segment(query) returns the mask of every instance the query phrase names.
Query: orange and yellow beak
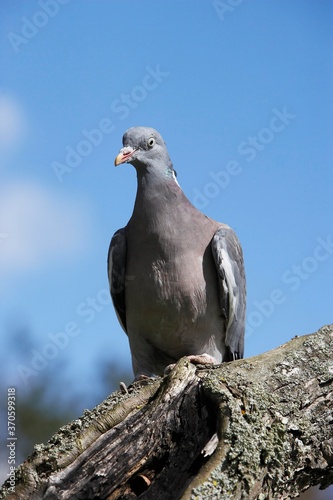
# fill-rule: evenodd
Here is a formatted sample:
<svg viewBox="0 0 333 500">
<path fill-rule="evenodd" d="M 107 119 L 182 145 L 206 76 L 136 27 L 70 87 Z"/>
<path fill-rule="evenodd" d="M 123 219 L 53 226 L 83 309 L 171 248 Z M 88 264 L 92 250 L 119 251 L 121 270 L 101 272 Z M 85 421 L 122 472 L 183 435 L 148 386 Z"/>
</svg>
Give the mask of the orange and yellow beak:
<svg viewBox="0 0 333 500">
<path fill-rule="evenodd" d="M 129 160 L 136 151 L 137 150 L 129 146 L 121 149 L 119 153 L 115 159 L 114 164 L 116 166 L 128 162 Z"/>
</svg>

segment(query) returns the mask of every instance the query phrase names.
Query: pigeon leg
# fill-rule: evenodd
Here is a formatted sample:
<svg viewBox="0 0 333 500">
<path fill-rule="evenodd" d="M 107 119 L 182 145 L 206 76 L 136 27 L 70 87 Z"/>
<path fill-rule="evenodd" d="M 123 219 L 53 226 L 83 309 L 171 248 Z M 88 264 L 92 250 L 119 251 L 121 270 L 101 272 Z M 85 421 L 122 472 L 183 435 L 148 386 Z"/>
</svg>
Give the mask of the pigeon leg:
<svg viewBox="0 0 333 500">
<path fill-rule="evenodd" d="M 204 354 L 196 355 L 190 355 L 186 356 L 189 360 L 191 363 L 196 364 L 205 365 L 216 364 L 216 362 L 215 358 L 210 355 L 206 354 L 208 353 L 202 353 Z M 164 371 L 164 375 L 168 375 L 174 367 L 176 363 L 174 363 L 167 366 Z"/>
<path fill-rule="evenodd" d="M 205 353 L 204 353 L 200 355 L 191 355 L 187 356 L 191 363 L 196 364 L 200 364 L 204 365 L 209 364 L 216 364 L 216 362 L 215 358 Z"/>
</svg>

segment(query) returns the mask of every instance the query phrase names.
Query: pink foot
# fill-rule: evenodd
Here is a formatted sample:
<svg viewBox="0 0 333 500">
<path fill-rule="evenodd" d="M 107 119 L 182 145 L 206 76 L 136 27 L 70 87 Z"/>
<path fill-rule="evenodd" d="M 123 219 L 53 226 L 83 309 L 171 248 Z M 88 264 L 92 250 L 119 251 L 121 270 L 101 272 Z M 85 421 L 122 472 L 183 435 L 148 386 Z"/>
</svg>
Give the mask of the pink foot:
<svg viewBox="0 0 333 500">
<path fill-rule="evenodd" d="M 200 364 L 204 365 L 209 364 L 216 364 L 216 359 L 211 356 L 205 353 L 198 355 L 190 355 L 186 356 L 190 361 L 191 363 L 196 364 Z M 167 366 L 164 371 L 164 375 L 168 375 L 174 367 L 175 363 Z"/>
<path fill-rule="evenodd" d="M 200 355 L 191 355 L 187 356 L 191 363 L 196 364 L 204 364 L 202 365 L 209 364 L 216 364 L 216 359 L 211 356 L 205 353 L 204 353 Z"/>
</svg>

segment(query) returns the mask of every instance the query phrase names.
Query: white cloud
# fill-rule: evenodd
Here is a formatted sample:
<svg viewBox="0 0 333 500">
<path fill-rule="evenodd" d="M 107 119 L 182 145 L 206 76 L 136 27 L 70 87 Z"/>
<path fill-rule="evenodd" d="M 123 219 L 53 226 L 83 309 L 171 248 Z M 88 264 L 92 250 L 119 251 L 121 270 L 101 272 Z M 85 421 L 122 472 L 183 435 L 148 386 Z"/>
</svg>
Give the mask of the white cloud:
<svg viewBox="0 0 333 500">
<path fill-rule="evenodd" d="M 26 119 L 24 112 L 21 105 L 18 100 L 4 92 L 0 94 L 0 152 L 6 151 L 17 145 L 17 143 L 24 137 L 27 128 Z"/>
<path fill-rule="evenodd" d="M 62 197 L 47 189 L 37 184 L 27 183 L 11 184 L 0 191 L 0 270 L 5 271 L 19 271 L 35 269 L 42 267 L 56 260 L 64 261 L 73 258 L 87 247 L 88 242 L 86 221 L 87 207 L 81 202 Z"/>
</svg>

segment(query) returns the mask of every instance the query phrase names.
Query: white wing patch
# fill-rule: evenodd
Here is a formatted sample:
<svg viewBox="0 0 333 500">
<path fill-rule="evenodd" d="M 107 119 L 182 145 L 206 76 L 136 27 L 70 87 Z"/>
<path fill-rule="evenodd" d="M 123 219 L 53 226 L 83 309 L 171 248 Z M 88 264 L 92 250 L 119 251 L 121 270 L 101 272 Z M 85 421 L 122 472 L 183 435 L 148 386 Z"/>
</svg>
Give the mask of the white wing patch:
<svg viewBox="0 0 333 500">
<path fill-rule="evenodd" d="M 225 274 L 229 298 L 229 312 L 228 325 L 227 330 L 234 320 L 238 305 L 238 298 L 235 292 L 237 290 L 237 286 L 235 280 L 235 276 L 232 267 L 232 263 L 226 250 L 222 248 L 221 250 L 222 260 L 223 269 Z"/>
</svg>

